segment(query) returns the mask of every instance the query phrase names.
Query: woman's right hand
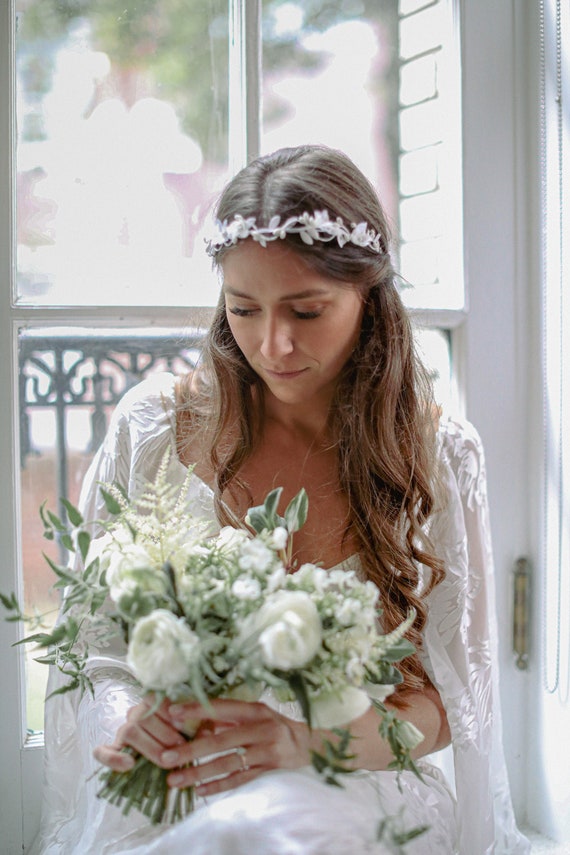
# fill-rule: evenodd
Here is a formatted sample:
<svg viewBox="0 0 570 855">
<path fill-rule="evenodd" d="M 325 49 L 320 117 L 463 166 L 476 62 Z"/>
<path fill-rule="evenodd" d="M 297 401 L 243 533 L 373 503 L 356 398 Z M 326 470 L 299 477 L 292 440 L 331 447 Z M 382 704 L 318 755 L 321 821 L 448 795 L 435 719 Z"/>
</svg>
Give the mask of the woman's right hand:
<svg viewBox="0 0 570 855">
<path fill-rule="evenodd" d="M 96 746 L 94 756 L 97 761 L 115 771 L 122 772 L 132 768 L 135 761 L 131 754 L 122 750 L 128 745 L 159 766 L 163 765 L 161 759 L 164 750 L 185 744 L 187 740 L 173 725 L 168 714 L 169 702 L 165 701 L 151 714 L 152 701 L 149 697 L 129 709 L 125 723 L 118 729 L 113 743 Z"/>
</svg>

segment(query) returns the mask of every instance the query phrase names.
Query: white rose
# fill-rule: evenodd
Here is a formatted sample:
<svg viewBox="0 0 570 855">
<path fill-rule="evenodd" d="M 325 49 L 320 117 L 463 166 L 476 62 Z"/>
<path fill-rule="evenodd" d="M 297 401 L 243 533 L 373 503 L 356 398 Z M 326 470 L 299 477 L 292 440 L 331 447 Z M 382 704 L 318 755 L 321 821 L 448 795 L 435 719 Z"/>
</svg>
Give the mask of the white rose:
<svg viewBox="0 0 570 855">
<path fill-rule="evenodd" d="M 349 686 L 337 691 L 323 694 L 311 701 L 311 708 L 312 722 L 314 726 L 328 729 L 344 725 L 364 714 L 370 706 L 370 700 L 366 692 L 355 687 Z"/>
<path fill-rule="evenodd" d="M 198 652 L 199 639 L 182 618 L 178 618 L 166 609 L 157 609 L 149 615 L 140 619 L 136 624 L 128 648 L 127 662 L 145 689 L 167 690 L 188 679 L 191 664 Z"/>
<path fill-rule="evenodd" d="M 321 643 L 321 624 L 317 608 L 308 594 L 300 591 L 282 591 L 275 592 L 261 608 L 255 617 L 254 629 L 260 630 L 259 643 L 264 664 L 268 667 L 289 670 L 303 667 L 316 655 Z"/>
</svg>

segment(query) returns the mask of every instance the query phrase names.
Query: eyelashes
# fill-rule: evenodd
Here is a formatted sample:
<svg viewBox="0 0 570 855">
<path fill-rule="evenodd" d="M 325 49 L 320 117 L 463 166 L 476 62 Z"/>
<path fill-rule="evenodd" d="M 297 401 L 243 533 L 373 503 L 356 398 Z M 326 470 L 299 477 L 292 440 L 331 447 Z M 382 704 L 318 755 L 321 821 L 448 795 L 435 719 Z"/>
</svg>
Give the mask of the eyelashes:
<svg viewBox="0 0 570 855">
<path fill-rule="evenodd" d="M 297 319 L 304 320 L 316 319 L 321 316 L 323 310 L 303 311 L 305 312 L 292 310 L 293 314 Z M 232 314 L 239 317 L 251 317 L 256 314 L 257 309 L 246 309 L 235 306 L 233 307 L 228 307 L 228 311 Z"/>
</svg>

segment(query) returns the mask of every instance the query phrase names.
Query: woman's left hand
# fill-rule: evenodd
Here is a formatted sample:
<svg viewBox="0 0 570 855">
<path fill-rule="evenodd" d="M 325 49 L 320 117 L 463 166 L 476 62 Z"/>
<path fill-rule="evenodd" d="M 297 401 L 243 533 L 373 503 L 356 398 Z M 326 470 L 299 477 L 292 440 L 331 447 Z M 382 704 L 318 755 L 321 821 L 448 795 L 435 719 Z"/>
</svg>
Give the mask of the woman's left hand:
<svg viewBox="0 0 570 855">
<path fill-rule="evenodd" d="M 262 703 L 228 699 L 215 699 L 208 710 L 196 703 L 172 704 L 167 712 L 174 727 L 181 731 L 190 725 L 194 731 L 199 725 L 196 737 L 184 745 L 167 749 L 163 752 L 161 766 L 174 769 L 167 779 L 170 785 L 177 788 L 195 786 L 197 795 L 206 796 L 230 790 L 249 781 L 266 771 L 279 768 L 298 768 L 310 764 L 310 736 L 307 724 L 286 718 Z"/>
</svg>

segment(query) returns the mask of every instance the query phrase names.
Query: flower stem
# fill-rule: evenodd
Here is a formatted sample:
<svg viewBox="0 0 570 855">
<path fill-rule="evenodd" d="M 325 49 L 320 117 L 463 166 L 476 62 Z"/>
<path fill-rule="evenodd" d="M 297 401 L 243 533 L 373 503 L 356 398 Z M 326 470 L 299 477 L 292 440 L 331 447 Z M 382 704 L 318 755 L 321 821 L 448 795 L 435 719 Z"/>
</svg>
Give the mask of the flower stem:
<svg viewBox="0 0 570 855">
<path fill-rule="evenodd" d="M 153 824 L 177 822 L 194 810 L 194 794 L 193 787 L 177 790 L 169 787 L 167 780 L 169 770 L 162 769 L 131 748 L 124 748 L 125 753 L 129 753 L 135 760 L 134 766 L 129 770 L 122 772 L 111 770 L 104 770 L 100 776 L 102 784 L 97 796 L 122 809 L 123 814 L 127 815 L 133 807 L 149 818 Z"/>
</svg>

